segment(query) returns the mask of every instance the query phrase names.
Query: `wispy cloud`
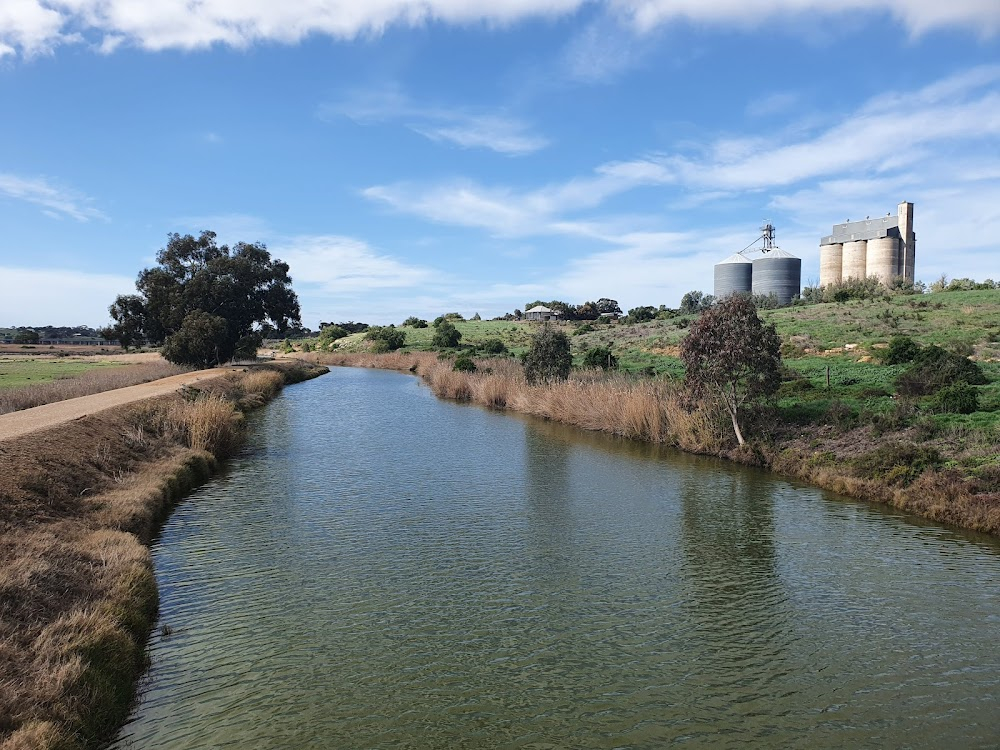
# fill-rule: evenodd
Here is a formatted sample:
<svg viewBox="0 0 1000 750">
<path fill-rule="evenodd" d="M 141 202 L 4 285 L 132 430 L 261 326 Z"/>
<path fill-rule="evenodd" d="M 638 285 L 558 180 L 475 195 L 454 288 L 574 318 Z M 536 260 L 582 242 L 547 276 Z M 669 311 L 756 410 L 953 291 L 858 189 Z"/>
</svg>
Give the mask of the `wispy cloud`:
<svg viewBox="0 0 1000 750">
<path fill-rule="evenodd" d="M 72 189 L 60 185 L 45 177 L 23 177 L 7 173 L 0 173 L 0 197 L 5 196 L 9 198 L 24 201 L 41 207 L 44 213 L 54 218 L 70 218 L 82 222 L 86 222 L 95 219 L 107 221 L 108 217 L 92 205 L 92 199 Z"/>
<path fill-rule="evenodd" d="M 276 242 L 271 247 L 272 254 L 288 263 L 296 284 L 311 286 L 325 293 L 334 294 L 350 293 L 359 294 L 378 289 L 414 288 L 442 278 L 430 268 L 412 265 L 376 251 L 366 243 L 358 239 L 334 235 L 300 236 Z"/>
<path fill-rule="evenodd" d="M 599 166 L 592 175 L 546 186 L 526 193 L 520 193 L 509 188 L 488 188 L 469 181 L 459 181 L 430 185 L 403 183 L 385 186 L 372 186 L 362 191 L 364 197 L 387 204 L 399 211 L 416 215 L 440 223 L 483 228 L 499 235 L 510 236 L 541 233 L 586 234 L 585 225 L 563 218 L 567 214 L 597 207 L 611 196 L 642 186 L 666 184 L 674 179 L 672 173 L 654 159 L 612 162 Z"/>
<path fill-rule="evenodd" d="M 519 119 L 501 114 L 484 112 L 458 107 L 418 106 L 394 88 L 356 94 L 343 101 L 326 103 L 320 107 L 319 116 L 326 120 L 345 116 L 358 122 L 402 122 L 405 127 L 433 141 L 450 143 L 463 148 L 484 148 L 504 154 L 517 156 L 533 153 L 548 146 L 548 140 L 531 132 L 529 126 Z"/>
<path fill-rule="evenodd" d="M 390 26 L 416 27 L 436 23 L 455 25 L 485 24 L 503 26 L 539 17 L 563 17 L 577 13 L 583 6 L 600 6 L 610 15 L 619 16 L 639 34 L 673 23 L 689 21 L 708 25 L 752 28 L 791 16 L 814 25 L 816 17 L 837 17 L 848 13 L 889 16 L 915 36 L 939 28 L 964 28 L 985 37 L 1000 33 L 1000 6 L 993 0 L 758 0 L 494 0 L 488 3 L 463 0 L 292 0 L 248 3 L 237 0 L 204 0 L 194 3 L 171 0 L 58 0 L 8 0 L 0 5 L 0 53 L 13 49 L 29 55 L 49 51 L 62 44 L 84 42 L 107 54 L 126 44 L 150 50 L 207 48 L 217 44 L 241 49 L 260 43 L 295 44 L 314 34 L 343 39 L 382 34 Z"/>
</svg>

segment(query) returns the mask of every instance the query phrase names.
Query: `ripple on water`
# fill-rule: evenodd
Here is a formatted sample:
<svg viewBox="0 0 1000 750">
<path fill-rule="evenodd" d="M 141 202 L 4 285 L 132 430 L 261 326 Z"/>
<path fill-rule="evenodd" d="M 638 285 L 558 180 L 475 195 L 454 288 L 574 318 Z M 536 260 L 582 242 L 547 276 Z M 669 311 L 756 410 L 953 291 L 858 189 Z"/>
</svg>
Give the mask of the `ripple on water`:
<svg viewBox="0 0 1000 750">
<path fill-rule="evenodd" d="M 175 512 L 154 551 L 162 598 L 161 618 L 174 632 L 151 638 L 152 666 L 140 705 L 117 745 L 141 748 L 290 747 L 534 748 L 695 747 L 986 747 L 998 745 L 1000 599 L 997 545 L 805 489 L 766 474 L 435 400 L 414 378 L 369 371 L 339 370 L 288 391 L 255 419 L 252 441 L 244 455 Z"/>
</svg>

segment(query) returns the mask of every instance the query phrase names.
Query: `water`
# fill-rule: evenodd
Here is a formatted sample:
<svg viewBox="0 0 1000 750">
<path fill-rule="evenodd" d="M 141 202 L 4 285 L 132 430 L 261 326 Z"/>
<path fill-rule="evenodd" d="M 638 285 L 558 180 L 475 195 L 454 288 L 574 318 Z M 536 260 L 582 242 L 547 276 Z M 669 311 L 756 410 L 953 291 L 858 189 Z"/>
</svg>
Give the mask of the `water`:
<svg viewBox="0 0 1000 750">
<path fill-rule="evenodd" d="M 372 370 L 336 369 L 330 375 L 293 387 L 256 416 L 248 450 L 175 511 L 153 551 L 161 594 L 161 622 L 151 641 L 152 666 L 139 704 L 116 748 L 656 748 L 671 744 L 691 748 L 994 747 L 1000 744 L 1000 545 L 830 495 L 765 473 L 594 434 L 437 400 L 413 377 Z"/>
</svg>

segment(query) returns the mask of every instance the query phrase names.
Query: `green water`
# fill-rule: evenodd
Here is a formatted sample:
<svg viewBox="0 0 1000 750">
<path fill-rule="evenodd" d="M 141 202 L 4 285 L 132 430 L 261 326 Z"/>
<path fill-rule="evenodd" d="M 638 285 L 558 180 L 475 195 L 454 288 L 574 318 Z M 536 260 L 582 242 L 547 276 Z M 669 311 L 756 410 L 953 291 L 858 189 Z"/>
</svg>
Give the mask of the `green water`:
<svg viewBox="0 0 1000 750">
<path fill-rule="evenodd" d="M 153 551 L 161 594 L 161 623 L 151 641 L 152 665 L 139 703 L 116 748 L 690 748 L 997 747 L 1000 741 L 1000 545 L 842 499 L 762 472 L 437 400 L 413 377 L 371 370 L 336 369 L 329 375 L 291 388 L 254 419 L 251 443 L 226 473 L 205 486 L 175 511 Z"/>
</svg>

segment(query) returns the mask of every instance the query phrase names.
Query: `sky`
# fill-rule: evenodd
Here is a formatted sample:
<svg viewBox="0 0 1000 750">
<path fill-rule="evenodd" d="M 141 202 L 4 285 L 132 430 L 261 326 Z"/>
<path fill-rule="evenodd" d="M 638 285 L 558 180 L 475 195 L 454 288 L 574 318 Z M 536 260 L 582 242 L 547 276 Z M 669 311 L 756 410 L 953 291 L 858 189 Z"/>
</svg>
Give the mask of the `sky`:
<svg viewBox="0 0 1000 750">
<path fill-rule="evenodd" d="M 993 0 L 270 0 L 5 0 L 0 3 L 0 325 L 105 325 L 114 296 L 129 292 L 171 233 L 217 232 L 220 242 L 265 242 L 273 256 L 289 263 L 305 326 L 344 320 L 385 323 L 452 312 L 493 318 L 537 299 L 578 303 L 610 296 L 623 306 L 678 304 L 685 291 L 713 291 L 713 265 L 754 241 L 764 220 L 775 224 L 779 246 L 803 259 L 803 284 L 818 281 L 818 241 L 834 224 L 893 212 L 900 201 L 915 202 L 916 278 L 1000 277 L 1000 2 Z"/>
</svg>

